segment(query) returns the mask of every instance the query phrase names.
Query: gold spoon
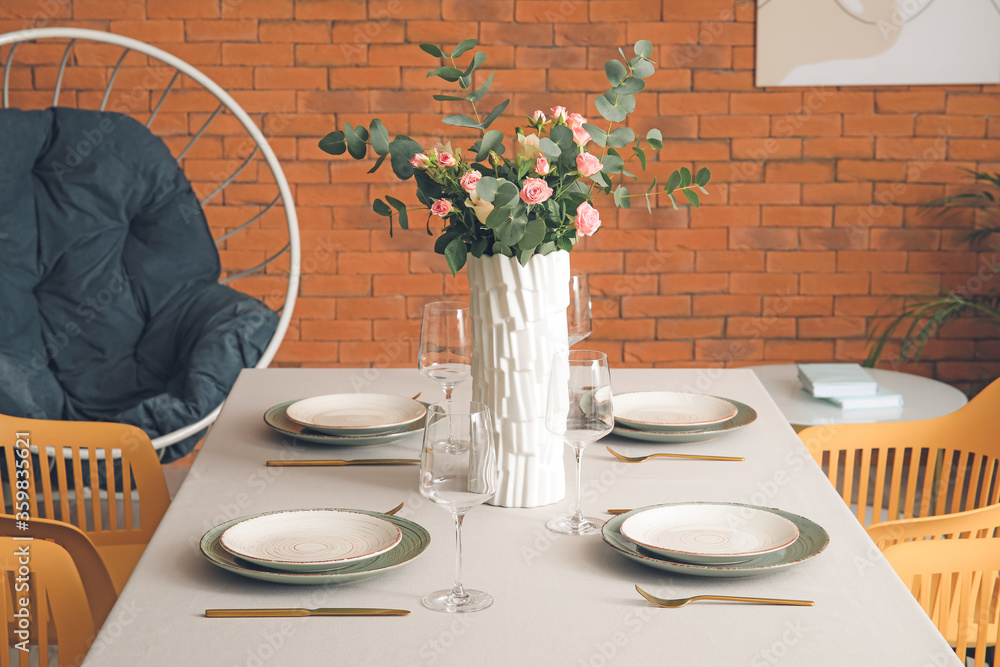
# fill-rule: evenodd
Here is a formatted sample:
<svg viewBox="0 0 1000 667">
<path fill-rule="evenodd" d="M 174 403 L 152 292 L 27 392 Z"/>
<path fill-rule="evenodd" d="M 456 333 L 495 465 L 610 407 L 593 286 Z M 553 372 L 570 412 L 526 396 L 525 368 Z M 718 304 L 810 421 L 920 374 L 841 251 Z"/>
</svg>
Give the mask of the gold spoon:
<svg viewBox="0 0 1000 667">
<path fill-rule="evenodd" d="M 712 600 L 780 605 L 805 606 L 814 606 L 814 601 L 770 598 L 762 598 L 735 596 L 701 595 L 678 599 L 666 599 L 653 596 L 636 585 L 636 590 L 646 599 L 658 607 L 671 608 L 679 608 L 693 601 L 706 600 Z"/>
<path fill-rule="evenodd" d="M 608 451 L 621 461 L 629 463 L 639 463 L 654 457 L 675 458 L 697 460 L 730 461 L 745 461 L 744 457 L 730 457 L 697 455 L 691 455 L 664 453 L 656 453 L 648 455 L 636 457 L 625 456 L 615 451 L 607 446 Z"/>
<path fill-rule="evenodd" d="M 388 511 L 383 513 L 383 514 L 388 515 L 394 515 L 403 508 L 405 503 L 401 501 L 401 503 L 392 509 Z"/>
</svg>

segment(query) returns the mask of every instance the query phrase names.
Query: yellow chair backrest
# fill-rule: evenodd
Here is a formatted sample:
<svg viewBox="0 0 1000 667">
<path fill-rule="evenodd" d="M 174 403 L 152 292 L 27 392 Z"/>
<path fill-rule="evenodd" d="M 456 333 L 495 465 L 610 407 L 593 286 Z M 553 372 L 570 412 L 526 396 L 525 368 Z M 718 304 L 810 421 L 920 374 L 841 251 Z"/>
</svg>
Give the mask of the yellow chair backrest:
<svg viewBox="0 0 1000 667">
<path fill-rule="evenodd" d="M 889 519 L 919 517 L 963 511 L 997 503 L 1000 499 L 1000 381 L 996 380 L 957 412 L 933 419 L 907 422 L 820 425 L 804 429 L 799 436 L 818 464 L 825 470 L 830 481 L 848 504 L 857 503 L 857 515 L 862 524 L 877 522 L 886 514 Z"/>
<path fill-rule="evenodd" d="M 28 665 L 29 654 L 37 651 L 39 665 L 50 665 L 52 658 L 50 646 L 57 646 L 59 667 L 77 666 L 81 663 L 96 633 L 83 583 L 70 555 L 60 545 L 43 540 L 22 541 L 9 537 L 0 537 L 0 559 L 3 565 L 3 580 L 0 586 L 0 602 L 4 611 L 9 645 L 0 655 L 0 666 L 7 667 L 11 664 L 10 649 L 15 653 L 15 664 Z"/>
</svg>

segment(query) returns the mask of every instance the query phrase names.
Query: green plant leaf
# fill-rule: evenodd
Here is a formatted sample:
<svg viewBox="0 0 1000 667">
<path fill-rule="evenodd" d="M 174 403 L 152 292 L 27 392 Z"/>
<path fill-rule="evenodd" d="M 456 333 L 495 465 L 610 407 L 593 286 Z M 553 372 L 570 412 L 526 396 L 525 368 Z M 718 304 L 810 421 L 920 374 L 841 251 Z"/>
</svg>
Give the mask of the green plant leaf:
<svg viewBox="0 0 1000 667">
<path fill-rule="evenodd" d="M 619 186 L 614 192 L 614 202 L 617 207 L 626 209 L 630 208 L 630 204 L 629 191 L 623 186 Z"/>
<path fill-rule="evenodd" d="M 444 124 L 455 126 L 480 129 L 480 123 L 470 116 L 459 114 L 454 115 L 450 115 L 441 119 Z"/>
<path fill-rule="evenodd" d="M 400 180 L 406 180 L 413 176 L 414 170 L 410 162 L 414 155 L 423 151 L 423 147 L 417 142 L 405 135 L 397 135 L 390 144 L 390 152 L 391 166 L 394 173 Z"/>
<path fill-rule="evenodd" d="M 511 211 L 510 207 L 502 206 L 496 206 L 487 217 L 484 223 L 485 226 L 490 229 L 495 229 L 508 221 L 511 217 Z"/>
<path fill-rule="evenodd" d="M 698 194 L 695 191 L 688 189 L 682 191 L 692 206 L 696 207 L 700 207 L 700 202 Z"/>
<path fill-rule="evenodd" d="M 354 159 L 363 159 L 367 154 L 367 142 L 360 136 L 358 130 L 364 130 L 364 127 L 354 128 L 349 122 L 345 127 L 344 131 L 346 139 L 348 152 Z"/>
<path fill-rule="evenodd" d="M 564 237 L 559 237 L 555 242 L 558 248 L 567 252 L 571 251 L 573 247 L 573 243 L 568 238 Z"/>
<path fill-rule="evenodd" d="M 518 251 L 518 261 L 522 266 L 526 266 L 530 260 L 534 253 L 534 248 L 527 249 Z"/>
<path fill-rule="evenodd" d="M 611 122 L 623 122 L 626 118 L 628 114 L 617 105 L 617 100 L 614 102 L 610 101 L 603 95 L 595 98 L 595 105 L 602 117 Z M 621 96 L 615 96 L 620 99 Z"/>
<path fill-rule="evenodd" d="M 465 242 L 460 238 L 455 238 L 449 242 L 444 251 L 444 255 L 453 275 L 456 275 L 459 270 L 464 267 L 467 257 L 467 248 Z"/>
<path fill-rule="evenodd" d="M 492 250 L 493 254 L 501 254 L 509 257 L 513 256 L 511 248 L 498 241 L 493 243 Z"/>
<path fill-rule="evenodd" d="M 511 217 L 506 222 L 501 224 L 495 229 L 495 233 L 498 240 L 505 245 L 513 247 L 519 242 L 524 235 L 527 223 L 527 219 L 516 217 Z"/>
<path fill-rule="evenodd" d="M 477 258 L 483 255 L 490 241 L 486 237 L 482 237 L 473 242 L 469 250 L 472 255 Z"/>
<path fill-rule="evenodd" d="M 476 157 L 476 159 L 481 161 L 486 159 L 490 152 L 494 150 L 499 146 L 501 148 L 500 153 L 503 152 L 502 142 L 503 138 L 503 133 L 499 130 L 488 130 L 484 135 L 481 141 Z"/>
<path fill-rule="evenodd" d="M 674 170 L 669 177 L 664 187 L 665 192 L 668 194 L 672 193 L 678 186 L 680 184 L 681 178 L 679 171 Z"/>
<path fill-rule="evenodd" d="M 474 55 L 472 60 L 469 65 L 463 73 L 463 77 L 469 77 L 473 71 L 483 64 L 487 59 L 487 55 L 482 52 L 476 52 Z"/>
<path fill-rule="evenodd" d="M 621 173 L 624 167 L 624 161 L 618 153 L 611 148 L 602 160 L 602 172 L 609 174 Z"/>
<path fill-rule="evenodd" d="M 604 176 L 602 172 L 598 172 L 589 177 L 600 186 L 606 188 L 611 186 Z"/>
<path fill-rule="evenodd" d="M 628 68 L 621 62 L 617 60 L 608 60 L 605 64 L 605 69 L 606 75 L 612 87 L 616 87 L 622 84 L 629 74 Z"/>
<path fill-rule="evenodd" d="M 653 182 L 647 190 L 646 192 L 648 193 L 652 192 L 655 188 L 657 184 L 657 178 L 654 176 Z"/>
<path fill-rule="evenodd" d="M 680 176 L 680 187 L 684 188 L 690 185 L 692 180 L 691 174 L 688 168 L 683 167 L 679 170 Z"/>
<path fill-rule="evenodd" d="M 631 73 L 635 77 L 642 79 L 650 77 L 655 71 L 655 67 L 650 61 L 637 57 L 630 60 L 630 65 L 632 69 Z"/>
<path fill-rule="evenodd" d="M 463 75 L 462 71 L 454 67 L 448 66 L 443 66 L 427 72 L 427 79 L 433 76 L 437 76 L 447 81 L 452 82 L 458 81 L 459 78 Z"/>
<path fill-rule="evenodd" d="M 487 202 L 493 202 L 501 183 L 497 178 L 487 176 L 483 176 L 478 182 L 476 186 L 476 192 L 481 199 Z"/>
<path fill-rule="evenodd" d="M 608 93 L 619 94 L 635 94 L 642 91 L 645 87 L 645 83 L 642 79 L 634 77 L 629 77 L 622 82 L 622 84 L 611 89 Z"/>
<path fill-rule="evenodd" d="M 653 51 L 652 43 L 648 40 L 643 39 L 636 42 L 634 46 L 634 51 L 635 55 L 648 60 L 652 55 Z"/>
<path fill-rule="evenodd" d="M 701 168 L 695 176 L 694 181 L 698 186 L 703 186 L 707 184 L 710 180 L 711 176 L 711 171 L 707 168 Z"/>
<path fill-rule="evenodd" d="M 619 127 L 611 132 L 607 137 L 607 145 L 610 147 L 621 148 L 630 144 L 635 138 L 633 130 L 628 127 Z"/>
<path fill-rule="evenodd" d="M 527 222 L 526 228 L 522 237 L 518 243 L 518 248 L 523 251 L 532 251 L 542 243 L 547 230 L 545 222 L 538 217 Z"/>
<path fill-rule="evenodd" d="M 645 201 L 647 208 L 648 213 L 651 214 L 652 212 L 652 206 L 649 194 L 648 195 L 648 191 L 644 196 L 645 197 Z"/>
<path fill-rule="evenodd" d="M 564 151 L 572 147 L 574 140 L 572 132 L 569 128 L 563 125 L 552 126 L 549 137 Z"/>
<path fill-rule="evenodd" d="M 674 210 L 679 210 L 679 208 L 677 205 L 675 198 L 673 194 L 668 194 L 668 196 Z"/>
<path fill-rule="evenodd" d="M 501 180 L 494 200 L 494 204 L 500 206 L 508 206 L 515 202 L 519 202 L 519 190 L 516 184 L 503 180 Z"/>
<path fill-rule="evenodd" d="M 444 57 L 445 55 L 441 49 L 437 46 L 433 44 L 428 44 L 420 44 L 419 48 L 430 55 L 436 57 Z"/>
<path fill-rule="evenodd" d="M 604 147 L 607 145 L 608 134 L 602 129 L 590 123 L 584 123 L 582 127 L 589 133 L 593 141 L 599 146 Z"/>
<path fill-rule="evenodd" d="M 646 154 L 644 150 L 640 148 L 633 147 L 632 149 L 639 161 L 644 172 L 646 168 Z"/>
<path fill-rule="evenodd" d="M 539 148 L 547 157 L 558 158 L 561 154 L 562 150 L 558 144 L 553 141 L 548 137 L 542 137 L 539 142 Z"/>
<path fill-rule="evenodd" d="M 488 128 L 495 119 L 506 109 L 511 100 L 507 99 L 496 106 L 483 121 L 481 127 L 484 129 Z"/>
<path fill-rule="evenodd" d="M 461 41 L 455 48 L 450 55 L 451 58 L 457 58 L 478 45 L 478 40 L 472 38 Z"/>
<path fill-rule="evenodd" d="M 388 203 L 398 212 L 399 220 L 399 226 L 403 229 L 408 229 L 408 220 L 407 207 L 405 203 L 395 198 L 386 195 L 385 198 Z"/>
<path fill-rule="evenodd" d="M 662 132 L 654 127 L 647 132 L 646 139 L 650 146 L 656 150 L 660 150 L 663 146 L 662 141 Z"/>
<path fill-rule="evenodd" d="M 389 146 L 390 138 L 387 130 L 379 119 L 373 119 L 370 123 L 370 138 L 372 146 L 378 156 L 385 156 L 389 151 Z"/>
<path fill-rule="evenodd" d="M 380 199 L 373 200 L 372 208 L 375 213 L 381 216 L 385 216 L 392 217 L 392 210 L 385 202 Z"/>
<path fill-rule="evenodd" d="M 343 131 L 334 131 L 323 137 L 319 142 L 319 148 L 325 152 L 332 155 L 339 155 L 345 153 L 347 148 L 345 135 Z"/>
<path fill-rule="evenodd" d="M 381 166 L 385 160 L 388 156 L 388 154 L 384 154 L 379 157 L 376 161 L 371 169 L 366 173 L 371 174 L 377 171 Z"/>
<path fill-rule="evenodd" d="M 495 74 L 494 70 L 489 76 L 483 85 L 475 91 L 469 93 L 464 99 L 473 103 L 477 102 L 488 92 L 489 88 L 493 81 Z M 460 97 L 455 99 L 461 99 Z"/>
<path fill-rule="evenodd" d="M 466 97 L 438 94 L 432 96 L 434 100 L 441 101 L 465 101 L 468 99 Z"/>
</svg>

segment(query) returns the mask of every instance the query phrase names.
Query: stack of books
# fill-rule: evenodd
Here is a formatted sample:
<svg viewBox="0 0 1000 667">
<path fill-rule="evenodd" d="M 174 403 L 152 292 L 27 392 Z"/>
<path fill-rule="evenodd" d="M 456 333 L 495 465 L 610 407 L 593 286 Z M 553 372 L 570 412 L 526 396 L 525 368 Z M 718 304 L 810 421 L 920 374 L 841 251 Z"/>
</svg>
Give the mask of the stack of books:
<svg viewBox="0 0 1000 667">
<path fill-rule="evenodd" d="M 903 403 L 902 396 L 880 387 L 874 379 L 858 364 L 831 364 L 816 363 L 798 365 L 798 374 L 804 388 L 814 396 L 826 400 L 843 409 L 865 409 L 901 407 Z"/>
</svg>

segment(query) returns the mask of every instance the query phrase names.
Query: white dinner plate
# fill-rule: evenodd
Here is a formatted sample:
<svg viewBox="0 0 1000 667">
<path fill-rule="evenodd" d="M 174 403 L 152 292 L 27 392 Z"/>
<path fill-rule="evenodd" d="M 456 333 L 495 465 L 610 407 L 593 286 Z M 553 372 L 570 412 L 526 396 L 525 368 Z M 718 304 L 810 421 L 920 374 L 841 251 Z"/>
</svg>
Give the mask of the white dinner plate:
<svg viewBox="0 0 1000 667">
<path fill-rule="evenodd" d="M 250 518 L 232 525 L 221 534 L 220 540 L 222 547 L 234 555 L 253 563 L 274 569 L 293 572 L 312 572 L 332 570 L 370 559 L 390 550 L 400 542 L 402 535 L 399 527 L 382 518 L 358 512 L 319 509 L 278 512 Z"/>
<path fill-rule="evenodd" d="M 620 530 L 625 537 L 640 546 L 655 553 L 677 561 L 700 564 L 729 564 L 743 562 L 759 556 L 786 548 L 798 538 L 799 530 L 791 521 L 770 511 L 728 504 L 692 503 L 670 505 L 646 510 L 635 514 L 622 523 Z"/>
<path fill-rule="evenodd" d="M 319 432 L 340 435 L 355 435 L 374 434 L 401 429 L 424 418 L 426 413 L 426 406 L 421 402 L 405 397 L 384 394 L 352 393 L 318 396 L 294 402 L 286 408 L 286 415 L 288 419 L 300 425 Z"/>
<path fill-rule="evenodd" d="M 615 396 L 614 407 L 614 417 L 617 422 L 629 428 L 650 431 L 666 431 L 687 430 L 719 424 L 736 416 L 738 409 L 734 403 L 723 398 L 691 392 L 661 392 L 634 392 Z"/>
<path fill-rule="evenodd" d="M 717 424 L 685 430 L 673 431 L 648 431 L 630 428 L 616 422 L 613 434 L 636 440 L 669 444 L 701 442 L 717 438 L 752 424 L 757 418 L 757 412 L 748 405 L 735 401 L 731 401 L 738 409 L 737 415 L 730 419 Z"/>
</svg>

